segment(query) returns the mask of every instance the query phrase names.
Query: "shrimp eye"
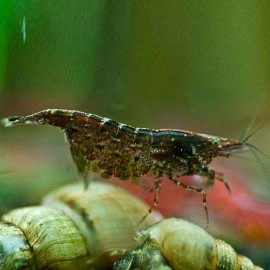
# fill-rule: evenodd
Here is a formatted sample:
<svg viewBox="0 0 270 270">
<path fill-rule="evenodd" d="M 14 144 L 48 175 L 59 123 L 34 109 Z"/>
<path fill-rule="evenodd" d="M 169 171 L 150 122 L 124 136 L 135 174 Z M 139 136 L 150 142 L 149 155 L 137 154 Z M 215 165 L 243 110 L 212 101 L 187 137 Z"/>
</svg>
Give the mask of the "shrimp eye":
<svg viewBox="0 0 270 270">
<path fill-rule="evenodd" d="M 217 140 L 213 140 L 212 143 L 212 145 L 217 146 L 219 145 L 219 141 Z"/>
</svg>

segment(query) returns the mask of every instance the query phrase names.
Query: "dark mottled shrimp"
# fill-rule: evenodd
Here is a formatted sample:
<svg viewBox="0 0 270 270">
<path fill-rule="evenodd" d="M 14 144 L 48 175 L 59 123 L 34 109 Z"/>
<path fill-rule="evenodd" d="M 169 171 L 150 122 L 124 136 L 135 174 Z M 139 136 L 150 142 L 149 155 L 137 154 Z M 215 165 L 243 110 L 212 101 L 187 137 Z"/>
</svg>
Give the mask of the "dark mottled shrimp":
<svg viewBox="0 0 270 270">
<path fill-rule="evenodd" d="M 157 206 L 163 177 L 165 176 L 175 184 L 184 188 L 201 193 L 208 223 L 208 213 L 206 203 L 206 194 L 204 189 L 198 187 L 185 184 L 177 179 L 178 176 L 191 175 L 199 175 L 207 177 L 207 186 L 213 186 L 215 178 L 224 182 L 228 190 L 229 187 L 222 177 L 215 175 L 215 171 L 208 168 L 208 164 L 217 156 L 229 157 L 232 152 L 241 151 L 248 149 L 253 146 L 244 141 L 238 141 L 216 136 L 209 135 L 174 129 L 162 129 L 158 130 L 143 128 L 136 128 L 105 118 L 92 114 L 72 110 L 52 109 L 48 109 L 37 113 L 23 117 L 19 116 L 15 116 L 8 118 L 2 120 L 2 124 L 7 127 L 19 124 L 47 124 L 59 127 L 65 131 L 69 143 L 72 156 L 79 173 L 85 180 L 86 188 L 88 184 L 87 176 L 89 171 L 99 172 L 103 177 L 114 176 L 124 180 L 144 175 L 151 171 L 155 176 L 154 201 L 149 211 L 150 214 L 153 208 Z"/>
</svg>

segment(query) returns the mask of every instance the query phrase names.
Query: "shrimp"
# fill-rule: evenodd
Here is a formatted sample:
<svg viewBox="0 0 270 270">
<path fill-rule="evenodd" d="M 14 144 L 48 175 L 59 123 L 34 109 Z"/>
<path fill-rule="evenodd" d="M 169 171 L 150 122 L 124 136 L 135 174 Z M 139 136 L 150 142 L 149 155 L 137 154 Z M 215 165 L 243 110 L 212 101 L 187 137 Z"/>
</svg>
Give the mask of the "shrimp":
<svg viewBox="0 0 270 270">
<path fill-rule="evenodd" d="M 65 133 L 70 146 L 71 154 L 79 174 L 84 180 L 86 189 L 89 182 L 88 172 L 98 172 L 104 179 L 113 176 L 117 177 L 121 180 L 127 180 L 131 178 L 138 178 L 150 172 L 154 174 L 155 178 L 154 187 L 154 198 L 153 203 L 147 214 L 151 213 L 154 208 L 158 205 L 162 181 L 165 177 L 178 186 L 196 192 L 201 193 L 207 220 L 207 224 L 209 224 L 208 211 L 206 201 L 206 192 L 204 188 L 194 186 L 183 183 L 179 180 L 179 176 L 185 176 L 198 175 L 206 177 L 206 187 L 213 187 L 215 179 L 222 181 L 228 190 L 230 190 L 228 183 L 224 180 L 223 176 L 208 167 L 212 160 L 217 157 L 230 157 L 231 153 L 240 152 L 253 148 L 257 149 L 246 141 L 249 137 L 240 141 L 230 139 L 216 136 L 175 129 L 159 129 L 135 128 L 98 115 L 73 110 L 55 109 L 48 109 L 26 116 L 13 116 L 2 120 L 2 124 L 6 127 L 13 126 L 19 124 L 47 124 L 61 128 Z"/>
</svg>

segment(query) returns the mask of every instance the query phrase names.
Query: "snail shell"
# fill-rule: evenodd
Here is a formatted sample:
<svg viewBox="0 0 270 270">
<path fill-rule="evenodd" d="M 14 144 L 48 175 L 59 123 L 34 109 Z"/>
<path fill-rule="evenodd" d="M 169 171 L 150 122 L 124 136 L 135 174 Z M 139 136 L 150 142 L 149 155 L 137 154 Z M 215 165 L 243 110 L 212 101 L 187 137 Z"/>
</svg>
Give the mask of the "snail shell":
<svg viewBox="0 0 270 270">
<path fill-rule="evenodd" d="M 25 236 L 21 230 L 17 228 L 12 224 L 0 223 L 0 269 L 34 269 L 34 263 L 31 248 L 27 242 Z"/>
<path fill-rule="evenodd" d="M 138 225 L 138 223 L 148 210 L 149 207 L 122 189 L 108 184 L 93 182 L 85 192 L 81 185 L 74 185 L 66 186 L 55 191 L 45 197 L 42 206 L 35 206 L 16 209 L 4 215 L 0 224 L 0 269 L 91 269 L 95 268 L 102 269 L 110 266 L 125 251 L 136 247 L 134 236 L 136 231 L 146 227 L 160 219 L 160 215 L 150 215 Z"/>
<path fill-rule="evenodd" d="M 115 263 L 114 268 L 118 270 L 131 269 L 153 269 L 148 267 L 150 265 L 155 265 L 156 269 L 168 269 L 181 270 L 179 269 L 200 270 L 204 269 L 213 270 L 223 269 L 230 270 L 258 270 L 262 268 L 256 266 L 247 258 L 237 254 L 233 248 L 228 244 L 221 240 L 216 240 L 204 230 L 198 226 L 184 220 L 175 218 L 169 218 L 161 221 L 138 233 L 137 234 L 137 241 L 142 244 L 136 249 L 126 253 Z M 167 262 L 169 266 L 165 263 Z"/>
<path fill-rule="evenodd" d="M 37 269 L 102 269 L 109 268 L 115 260 L 127 250 L 132 250 L 125 253 L 114 265 L 114 269 L 118 270 L 129 269 L 206 269 L 231 269 L 255 270 L 262 269 L 255 266 L 248 258 L 238 255 L 230 245 L 220 240 L 216 240 L 201 228 L 184 220 L 173 218 L 165 219 L 153 225 L 157 221 L 161 218 L 157 213 L 150 215 L 139 224 L 149 207 L 118 187 L 103 183 L 93 182 L 85 192 L 80 185 L 74 185 L 66 186 L 55 191 L 45 197 L 42 205 L 15 209 L 3 216 L 0 225 L 0 269 L 32 270 Z M 136 241 L 133 239 L 137 231 Z"/>
</svg>

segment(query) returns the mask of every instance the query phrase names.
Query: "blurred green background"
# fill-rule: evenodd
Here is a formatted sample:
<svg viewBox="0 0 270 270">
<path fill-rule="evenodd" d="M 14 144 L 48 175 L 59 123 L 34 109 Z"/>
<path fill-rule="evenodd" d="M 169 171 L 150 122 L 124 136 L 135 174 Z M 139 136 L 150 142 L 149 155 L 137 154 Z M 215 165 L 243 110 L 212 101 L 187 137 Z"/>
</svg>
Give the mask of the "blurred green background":
<svg viewBox="0 0 270 270">
<path fill-rule="evenodd" d="M 23 0 L 19 1 L 1 0 L 0 8 L 0 117 L 29 114 L 45 108 L 57 108 L 74 109 L 93 113 L 135 126 L 154 128 L 177 128 L 238 139 L 248 127 L 252 118 L 256 117 L 251 131 L 269 118 L 270 108 L 270 1 L 182 1 L 141 0 L 135 1 L 82 0 L 78 1 L 65 0 L 51 1 Z M 44 193 L 68 181 L 74 181 L 76 175 L 68 149 L 59 130 L 49 127 L 20 126 L 13 129 L 1 128 L 0 153 L 0 177 L 1 183 L 0 210 L 1 214 L 14 206 L 37 203 Z M 217 161 L 224 167 L 225 174 L 231 170 L 263 200 L 270 202 L 270 187 L 269 174 L 258 164 L 239 159 Z M 249 140 L 270 156 L 270 121 Z M 267 169 L 270 160 L 264 160 Z"/>
</svg>

